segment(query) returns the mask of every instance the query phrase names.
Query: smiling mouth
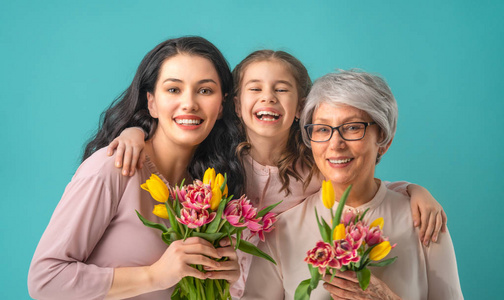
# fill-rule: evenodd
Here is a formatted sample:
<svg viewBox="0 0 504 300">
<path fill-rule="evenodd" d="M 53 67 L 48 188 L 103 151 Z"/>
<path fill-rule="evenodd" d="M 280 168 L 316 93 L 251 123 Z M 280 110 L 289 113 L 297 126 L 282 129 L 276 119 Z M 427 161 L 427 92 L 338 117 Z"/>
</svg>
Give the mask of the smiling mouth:
<svg viewBox="0 0 504 300">
<path fill-rule="evenodd" d="M 202 123 L 204 121 L 201 119 L 175 119 L 175 122 L 180 125 L 198 125 Z"/>
<path fill-rule="evenodd" d="M 266 121 L 275 121 L 279 119 L 280 118 L 280 114 L 270 111 L 259 111 L 255 113 L 255 115 L 259 120 Z"/>
<path fill-rule="evenodd" d="M 349 162 L 353 160 L 353 158 L 349 158 L 347 159 L 343 159 L 337 160 L 333 159 L 329 159 L 329 162 L 333 164 L 344 164 Z"/>
</svg>

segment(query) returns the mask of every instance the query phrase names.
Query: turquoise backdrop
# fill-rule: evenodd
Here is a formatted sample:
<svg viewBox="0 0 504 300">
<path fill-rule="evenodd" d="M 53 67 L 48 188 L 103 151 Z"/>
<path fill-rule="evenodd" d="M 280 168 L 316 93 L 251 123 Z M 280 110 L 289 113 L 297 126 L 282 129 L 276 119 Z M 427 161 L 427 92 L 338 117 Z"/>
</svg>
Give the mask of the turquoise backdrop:
<svg viewBox="0 0 504 300">
<path fill-rule="evenodd" d="M 358 68 L 382 74 L 388 81 L 398 101 L 400 114 L 397 134 L 391 148 L 378 167 L 378 177 L 389 180 L 406 180 L 426 186 L 443 205 L 449 217 L 449 226 L 456 252 L 462 289 L 467 299 L 489 299 L 502 297 L 503 237 L 503 139 L 504 102 L 502 96 L 504 61 L 504 1 L 401 1 L 397 0 L 323 1 L 244 1 L 240 0 L 212 1 L 94 1 L 27 1 L 19 0 L 0 3 L 0 123 L 1 235 L 0 248 L 2 267 L 0 278 L 0 299 L 29 299 L 26 282 L 31 257 L 55 207 L 78 165 L 84 144 L 98 124 L 99 115 L 129 84 L 142 57 L 158 43 L 168 38 L 184 35 L 202 35 L 217 45 L 233 67 L 252 50 L 267 48 L 289 51 L 305 63 L 313 79 L 336 69 Z"/>
</svg>

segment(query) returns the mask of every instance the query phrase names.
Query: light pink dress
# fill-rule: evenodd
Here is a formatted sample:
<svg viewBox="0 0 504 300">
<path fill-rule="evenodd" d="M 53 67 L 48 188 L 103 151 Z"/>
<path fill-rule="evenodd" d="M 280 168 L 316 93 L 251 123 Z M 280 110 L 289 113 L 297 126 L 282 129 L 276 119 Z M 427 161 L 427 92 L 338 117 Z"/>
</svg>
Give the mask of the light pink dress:
<svg viewBox="0 0 504 300">
<path fill-rule="evenodd" d="M 344 209 L 362 212 L 369 208 L 365 218 L 369 222 L 381 216 L 385 221 L 383 231 L 396 246 L 387 257 L 399 256 L 396 262 L 388 266 L 379 268 L 370 268 L 372 273 L 383 281 L 397 294 L 404 299 L 463 299 L 459 280 L 455 255 L 449 232 L 440 235 L 438 243 L 431 243 L 429 247 L 423 246 L 418 237 L 417 229 L 413 227 L 409 198 L 386 188 L 385 184 L 381 183 L 378 192 L 370 202 L 355 208 L 347 206 Z M 316 242 L 321 239 L 315 216 L 314 207 L 325 220 L 330 220 L 330 212 L 322 205 L 320 191 L 299 205 L 288 210 L 280 215 L 275 230 L 266 235 L 266 243 L 260 243 L 259 247 L 276 259 L 277 265 L 261 259 L 254 258 L 249 272 L 243 299 L 294 299 L 295 290 L 301 281 L 310 278 L 308 267 L 304 261 L 307 251 L 315 246 Z M 322 281 L 316 290 L 312 292 L 311 299 L 330 299 L 329 293 L 322 287 Z"/>
<path fill-rule="evenodd" d="M 152 199 L 149 193 L 141 189 L 140 185 L 154 173 L 159 175 L 154 165 L 149 161 L 131 177 L 121 176 L 121 170 L 114 166 L 114 157 L 107 157 L 105 148 L 99 150 L 81 164 L 66 189 L 39 243 L 32 260 L 28 276 L 28 286 L 31 297 L 38 299 L 103 299 L 111 287 L 113 276 L 113 269 L 117 267 L 130 267 L 150 265 L 159 259 L 168 246 L 162 241 L 160 231 L 144 226 L 137 216 L 135 210 L 151 221 L 162 223 L 168 222 L 151 214 L 153 206 L 158 203 Z M 170 299 L 172 289 L 137 296 L 132 299 Z"/>
</svg>

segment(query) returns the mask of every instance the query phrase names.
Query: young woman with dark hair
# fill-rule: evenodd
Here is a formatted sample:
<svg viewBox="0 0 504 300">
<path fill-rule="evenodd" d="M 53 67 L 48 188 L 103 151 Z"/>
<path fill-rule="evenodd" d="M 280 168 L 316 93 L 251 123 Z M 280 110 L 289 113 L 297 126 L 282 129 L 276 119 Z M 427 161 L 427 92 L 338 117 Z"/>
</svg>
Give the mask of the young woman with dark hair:
<svg viewBox="0 0 504 300">
<path fill-rule="evenodd" d="M 102 116 L 102 122 L 94 139 L 87 145 L 81 165 L 67 187 L 40 241 L 31 263 L 28 279 L 30 295 L 38 299 L 90 299 L 115 298 L 168 299 L 176 283 L 185 276 L 201 278 L 225 279 L 233 283 L 238 279 L 240 273 L 236 253 L 232 247 L 215 248 L 208 242 L 198 238 L 176 241 L 169 246 L 162 241 L 157 232 L 144 226 L 137 217 L 135 210 L 155 223 L 167 223 L 167 221 L 151 214 L 154 202 L 149 193 L 139 188 L 153 172 L 172 185 L 201 176 L 204 169 L 210 165 L 220 172 L 228 172 L 230 186 L 240 190 L 241 178 L 240 164 L 231 160 L 228 148 L 233 139 L 225 121 L 218 120 L 222 114 L 232 87 L 232 77 L 226 61 L 218 49 L 205 39 L 198 37 L 183 37 L 165 41 L 157 46 L 144 57 L 129 88 L 118 98 Z M 143 150 L 147 153 L 146 168 L 130 177 L 122 176 L 104 147 L 127 126 L 140 126 L 151 135 Z M 194 263 L 216 271 L 203 273 L 193 268 Z M 228 261 L 216 262 L 212 258 L 229 257 Z"/>
</svg>

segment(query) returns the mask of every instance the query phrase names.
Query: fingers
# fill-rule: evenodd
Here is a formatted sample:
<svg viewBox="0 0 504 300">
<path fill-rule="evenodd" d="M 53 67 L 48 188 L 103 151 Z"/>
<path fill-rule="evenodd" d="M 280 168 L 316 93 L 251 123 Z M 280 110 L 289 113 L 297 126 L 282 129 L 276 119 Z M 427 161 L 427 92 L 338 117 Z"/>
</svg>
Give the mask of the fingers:
<svg viewBox="0 0 504 300">
<path fill-rule="evenodd" d="M 443 220 L 442 213 L 438 213 L 436 216 L 435 226 L 434 231 L 432 237 L 432 242 L 437 242 L 439 233 L 443 225 Z"/>
<path fill-rule="evenodd" d="M 138 160 L 137 167 L 138 169 L 142 169 L 143 165 L 143 164 L 145 161 L 146 160 L 146 156 L 144 151 L 140 151 L 139 157 L 140 156 Z"/>
<path fill-rule="evenodd" d="M 107 154 L 108 156 L 112 156 L 114 152 L 114 151 L 117 147 L 119 145 L 118 141 L 114 139 L 109 145 L 107 149 Z"/>
<path fill-rule="evenodd" d="M 447 216 L 444 211 L 443 209 L 442 213 L 443 225 L 441 230 L 442 232 L 446 232 L 447 228 Z"/>
<path fill-rule="evenodd" d="M 436 218 L 437 214 L 435 213 L 430 213 L 429 216 L 428 222 L 426 225 L 427 229 L 426 227 L 425 234 L 423 239 L 423 243 L 425 246 L 429 246 L 430 242 L 435 230 L 436 224 Z"/>
<path fill-rule="evenodd" d="M 206 277 L 206 278 L 217 279 L 222 279 L 226 280 L 231 283 L 233 283 L 237 281 L 240 275 L 240 271 L 238 270 L 235 270 L 231 271 L 214 271 L 205 273 Z"/>
<path fill-rule="evenodd" d="M 123 159 L 125 148 L 124 144 L 118 142 L 118 145 L 116 149 L 115 165 L 117 168 L 121 168 L 123 164 Z"/>
<path fill-rule="evenodd" d="M 227 257 L 231 260 L 236 261 L 238 260 L 236 251 L 235 251 L 234 247 L 230 246 L 227 247 L 219 248 L 216 249 L 218 254 L 222 257 Z"/>
<path fill-rule="evenodd" d="M 133 156 L 131 147 L 126 147 L 123 158 L 123 166 L 122 173 L 125 177 L 126 176 L 130 175 L 131 164 L 132 160 L 132 156 Z"/>
<path fill-rule="evenodd" d="M 219 259 L 222 258 L 217 249 L 213 247 L 211 243 L 203 239 L 196 237 L 192 237 L 185 240 L 186 241 L 181 241 L 182 245 L 180 248 L 187 254 L 201 254 L 206 256 L 215 258 Z"/>
<path fill-rule="evenodd" d="M 413 223 L 414 227 L 419 227 L 421 223 L 421 219 L 420 212 L 417 206 L 411 208 Z"/>
</svg>

